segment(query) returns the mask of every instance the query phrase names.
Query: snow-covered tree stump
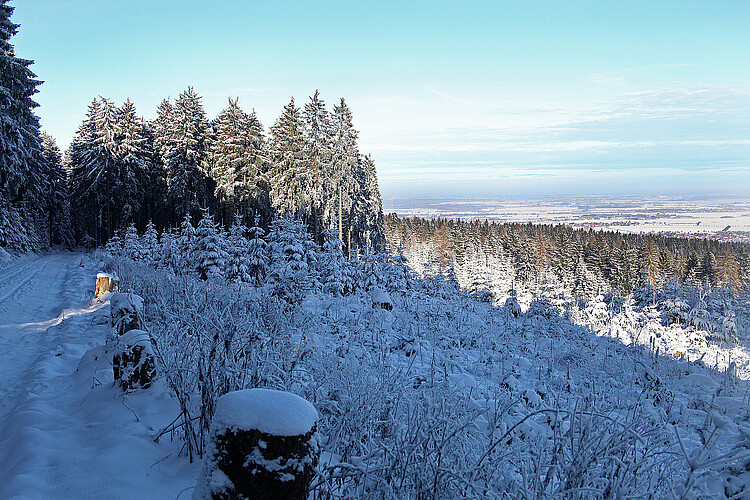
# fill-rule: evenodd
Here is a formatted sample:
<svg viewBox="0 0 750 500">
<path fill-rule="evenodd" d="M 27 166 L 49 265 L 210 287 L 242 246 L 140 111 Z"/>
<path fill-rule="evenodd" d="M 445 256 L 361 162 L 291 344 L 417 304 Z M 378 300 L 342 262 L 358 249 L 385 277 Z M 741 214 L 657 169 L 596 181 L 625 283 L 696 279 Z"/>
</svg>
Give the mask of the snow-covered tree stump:
<svg viewBox="0 0 750 500">
<path fill-rule="evenodd" d="M 393 303 L 389 294 L 384 290 L 380 288 L 373 288 L 370 292 L 370 296 L 373 304 L 373 308 L 379 307 L 390 312 L 393 308 Z"/>
<path fill-rule="evenodd" d="M 113 367 L 115 380 L 119 381 L 121 388 L 126 392 L 150 387 L 156 372 L 154 355 L 149 335 L 146 331 L 134 329 L 128 331 L 118 339 L 113 354 Z"/>
<path fill-rule="evenodd" d="M 115 338 L 119 337 L 131 330 L 143 328 L 142 312 L 143 308 L 143 300 L 140 296 L 130 293 L 115 293 L 110 299 L 110 337 Z"/>
<path fill-rule="evenodd" d="M 213 419 L 202 472 L 193 495 L 193 500 L 249 498 L 256 499 L 303 500 L 307 498 L 309 488 L 319 456 L 319 449 L 316 432 L 317 412 L 313 406 L 304 399 L 290 393 L 265 389 L 249 389 L 228 393 L 218 399 Z"/>
<path fill-rule="evenodd" d="M 155 362 L 150 339 L 147 333 L 143 329 L 143 300 L 140 296 L 130 293 L 116 293 L 110 299 L 110 318 L 109 331 L 106 341 L 108 351 L 112 357 L 114 378 L 121 386 L 126 391 L 149 387 L 155 374 Z"/>
<path fill-rule="evenodd" d="M 106 273 L 98 273 L 97 277 L 95 294 L 95 298 L 99 298 L 99 296 L 105 293 L 110 292 L 117 292 L 119 288 L 119 278 L 115 275 L 110 274 Z"/>
</svg>

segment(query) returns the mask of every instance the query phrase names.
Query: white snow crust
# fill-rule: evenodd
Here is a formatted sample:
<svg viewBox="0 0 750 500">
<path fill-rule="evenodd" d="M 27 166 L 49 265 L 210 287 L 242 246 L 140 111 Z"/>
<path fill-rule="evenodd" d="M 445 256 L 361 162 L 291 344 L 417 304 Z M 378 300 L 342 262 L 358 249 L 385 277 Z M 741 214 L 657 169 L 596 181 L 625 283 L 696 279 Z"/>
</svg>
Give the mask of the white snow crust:
<svg viewBox="0 0 750 500">
<path fill-rule="evenodd" d="M 295 436 L 305 434 L 311 430 L 317 420 L 318 416 L 316 409 L 306 400 L 296 395 L 287 392 L 257 388 L 232 392 L 219 397 L 212 425 L 216 430 L 225 429 L 255 429 L 264 433 L 277 436 Z"/>
<path fill-rule="evenodd" d="M 392 304 L 392 300 L 390 296 L 387 292 L 380 288 L 374 288 L 370 293 L 370 297 L 374 303 L 382 304 L 383 303 Z"/>
<path fill-rule="evenodd" d="M 111 296 L 110 301 L 110 309 L 113 313 L 120 310 L 125 309 L 139 311 L 143 310 L 143 298 L 138 295 L 131 293 L 116 293 Z"/>
</svg>

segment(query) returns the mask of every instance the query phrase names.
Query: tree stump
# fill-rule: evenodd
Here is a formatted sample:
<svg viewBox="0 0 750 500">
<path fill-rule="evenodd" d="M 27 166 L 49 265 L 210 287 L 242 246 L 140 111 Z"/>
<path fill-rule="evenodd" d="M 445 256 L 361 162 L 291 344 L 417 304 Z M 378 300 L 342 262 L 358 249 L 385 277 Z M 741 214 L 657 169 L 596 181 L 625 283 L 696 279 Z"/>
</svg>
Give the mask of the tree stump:
<svg viewBox="0 0 750 500">
<path fill-rule="evenodd" d="M 149 335 L 146 331 L 134 329 L 127 332 L 119 338 L 113 354 L 113 369 L 115 378 L 119 383 L 122 389 L 126 392 L 150 387 L 156 372 L 154 355 Z"/>
<path fill-rule="evenodd" d="M 140 296 L 130 293 L 115 293 L 110 299 L 110 337 L 115 338 L 120 337 L 130 330 L 139 329 L 143 329 L 144 325 L 143 319 L 143 300 Z"/>
<path fill-rule="evenodd" d="M 389 294 L 384 290 L 380 288 L 373 288 L 370 292 L 370 297 L 372 301 L 372 307 L 375 308 L 379 307 L 390 312 L 393 308 L 393 303 Z"/>
<path fill-rule="evenodd" d="M 135 390 L 141 388 L 149 388 L 155 373 L 155 361 L 150 339 L 144 328 L 143 313 L 143 300 L 140 296 L 130 293 L 116 293 L 110 297 L 110 315 L 109 330 L 106 341 L 107 350 L 112 357 L 114 378 L 125 391 Z"/>
<path fill-rule="evenodd" d="M 309 402 L 291 393 L 264 389 L 249 389 L 226 394 L 218 399 L 212 423 L 201 475 L 193 495 L 193 500 L 252 498 L 253 499 L 304 500 L 308 497 L 309 488 L 319 456 L 319 449 L 316 430 L 317 412 Z"/>
<path fill-rule="evenodd" d="M 106 273 L 98 273 L 97 276 L 95 295 L 94 299 L 95 298 L 99 298 L 102 294 L 109 292 L 117 292 L 119 289 L 119 278 L 115 275 L 110 274 Z"/>
</svg>

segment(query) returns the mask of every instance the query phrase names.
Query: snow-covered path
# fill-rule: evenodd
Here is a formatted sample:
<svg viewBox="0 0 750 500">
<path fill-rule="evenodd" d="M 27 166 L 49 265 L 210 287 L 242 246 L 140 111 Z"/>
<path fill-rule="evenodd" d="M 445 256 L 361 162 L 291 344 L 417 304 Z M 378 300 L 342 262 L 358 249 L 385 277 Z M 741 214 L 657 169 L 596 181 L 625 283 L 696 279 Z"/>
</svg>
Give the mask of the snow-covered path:
<svg viewBox="0 0 750 500">
<path fill-rule="evenodd" d="M 108 303 L 90 303 L 95 270 L 85 268 L 83 255 L 67 253 L 43 256 L 20 261 L 0 271 L 0 498 L 72 498 L 175 498 L 183 490 L 186 498 L 197 474 L 197 464 L 187 465 L 167 438 L 155 444 L 152 437 L 176 415 L 176 405 L 160 385 L 138 394 L 125 395 L 112 384 L 111 366 L 103 353 Z"/>
</svg>

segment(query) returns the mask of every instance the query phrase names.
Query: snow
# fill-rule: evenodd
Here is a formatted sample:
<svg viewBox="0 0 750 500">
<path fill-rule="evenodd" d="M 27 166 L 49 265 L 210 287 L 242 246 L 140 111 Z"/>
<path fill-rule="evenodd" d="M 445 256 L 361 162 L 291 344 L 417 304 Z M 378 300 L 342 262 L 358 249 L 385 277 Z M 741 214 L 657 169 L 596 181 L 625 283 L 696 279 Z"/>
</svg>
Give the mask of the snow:
<svg viewBox="0 0 750 500">
<path fill-rule="evenodd" d="M 218 401 L 212 425 L 217 430 L 224 428 L 245 430 L 254 429 L 267 434 L 278 436 L 297 436 L 306 434 L 312 429 L 318 418 L 318 414 L 314 407 L 304 399 L 291 393 L 275 390 L 255 388 L 232 392 L 221 396 Z"/>
<path fill-rule="evenodd" d="M 179 407 L 160 381 L 142 394 L 125 394 L 113 384 L 111 360 L 105 357 L 103 346 L 107 328 L 108 303 L 90 303 L 96 274 L 83 254 L 65 253 L 23 259 L 0 271 L 0 451 L 0 499 L 54 498 L 59 499 L 105 498 L 111 499 L 150 498 L 175 498 L 184 490 L 194 487 L 200 464 L 191 464 L 179 454 L 179 443 L 165 438 L 156 443 L 152 437 L 169 424 L 179 412 Z M 44 287 L 33 286 L 30 280 L 18 284 L 21 276 L 45 283 Z"/>
<path fill-rule="evenodd" d="M 145 354 L 153 354 L 150 338 L 146 331 L 135 329 L 127 332 L 119 338 L 119 343 L 122 350 L 135 346 L 139 346 L 143 348 L 142 352 Z"/>
<path fill-rule="evenodd" d="M 384 290 L 380 288 L 373 288 L 370 293 L 371 300 L 376 304 L 388 304 L 392 305 L 393 303 L 391 298 L 389 294 Z"/>
<path fill-rule="evenodd" d="M 124 309 L 136 312 L 143 310 L 143 298 L 133 293 L 115 293 L 110 298 L 110 308 L 113 313 Z"/>
<path fill-rule="evenodd" d="M 513 318 L 503 308 L 473 300 L 441 282 L 402 278 L 394 268 L 351 295 L 333 296 L 313 287 L 302 291 L 304 301 L 293 305 L 273 299 L 266 288 L 199 280 L 123 261 L 103 263 L 82 254 L 60 254 L 41 257 L 24 256 L 0 270 L 0 472 L 0 498 L 83 498 L 186 497 L 195 485 L 200 464 L 188 462 L 176 390 L 187 390 L 191 419 L 199 416 L 198 366 L 206 367 L 212 347 L 225 351 L 210 379 L 218 404 L 211 429 L 252 428 L 275 435 L 302 435 L 317 425 L 323 455 L 316 472 L 331 479 L 331 498 L 381 497 L 386 490 L 401 498 L 437 485 L 445 498 L 476 497 L 497 498 L 530 486 L 529 497 L 556 496 L 567 480 L 580 480 L 596 489 L 607 472 L 597 466 L 578 470 L 572 452 L 599 465 L 611 459 L 609 443 L 636 455 L 641 468 L 629 475 L 628 493 L 649 492 L 660 498 L 687 484 L 691 464 L 697 467 L 689 495 L 700 496 L 701 492 L 739 494 L 750 484 L 741 464 L 750 456 L 747 401 L 749 369 L 745 314 L 739 314 L 738 339 L 729 351 L 726 342 L 697 342 L 706 332 L 659 324 L 657 311 L 623 305 L 622 313 L 600 308 L 595 319 L 586 308 L 550 313 L 519 290 L 520 315 Z M 103 349 L 110 309 L 137 299 L 124 293 L 114 304 L 90 302 L 96 270 L 112 268 L 125 277 L 124 288 L 137 291 L 147 306 L 146 324 L 154 340 L 158 375 L 151 389 L 125 394 L 113 383 L 111 359 Z M 370 287 L 376 283 L 393 296 L 395 313 L 373 308 Z M 532 479 L 540 472 L 554 476 L 544 492 Z M 256 387 L 218 397 L 225 381 L 232 388 Z M 146 340 L 147 332 L 131 331 L 122 340 Z M 226 477 L 211 475 L 211 488 L 222 485 Z M 165 388 L 176 374 L 186 383 Z M 435 469 L 435 457 L 440 455 L 444 469 Z M 469 480 L 478 486 L 461 490 Z"/>
</svg>

